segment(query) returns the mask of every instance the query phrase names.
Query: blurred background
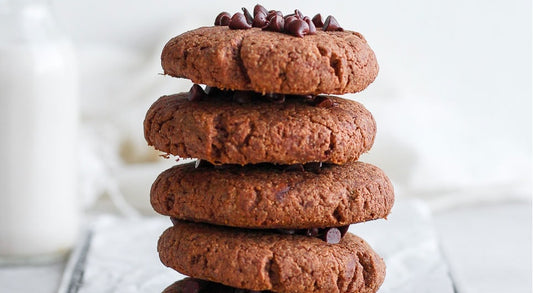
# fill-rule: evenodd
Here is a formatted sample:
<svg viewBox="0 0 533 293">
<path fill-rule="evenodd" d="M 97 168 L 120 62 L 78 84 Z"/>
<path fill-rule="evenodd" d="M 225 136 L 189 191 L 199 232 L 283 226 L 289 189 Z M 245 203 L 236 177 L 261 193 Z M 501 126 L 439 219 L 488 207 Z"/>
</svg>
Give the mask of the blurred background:
<svg viewBox="0 0 533 293">
<path fill-rule="evenodd" d="M 374 147 L 362 160 L 374 163 L 384 169 L 395 184 L 398 197 L 417 197 L 425 199 L 436 209 L 467 203 L 516 198 L 529 198 L 531 193 L 531 2 L 524 0 L 500 1 L 433 1 L 409 0 L 405 1 L 269 1 L 262 4 L 268 9 L 273 8 L 288 13 L 299 7 L 305 15 L 334 15 L 344 28 L 361 32 L 375 51 L 380 65 L 379 77 L 366 91 L 345 97 L 361 101 L 374 115 L 378 125 L 378 133 Z M 253 8 L 257 1 L 166 1 L 87 0 L 69 1 L 53 0 L 52 6 L 59 22 L 74 43 L 79 60 L 82 121 L 82 192 L 86 206 L 91 206 L 100 197 L 111 189 L 109 179 L 113 180 L 130 203 L 146 212 L 150 212 L 147 199 L 149 185 L 162 167 L 154 165 L 174 163 L 161 160 L 156 152 L 147 147 L 143 137 L 142 124 L 146 110 L 159 96 L 189 90 L 191 82 L 161 75 L 160 52 L 166 41 L 179 33 L 212 23 L 219 11 L 238 12 L 242 6 Z"/>
</svg>

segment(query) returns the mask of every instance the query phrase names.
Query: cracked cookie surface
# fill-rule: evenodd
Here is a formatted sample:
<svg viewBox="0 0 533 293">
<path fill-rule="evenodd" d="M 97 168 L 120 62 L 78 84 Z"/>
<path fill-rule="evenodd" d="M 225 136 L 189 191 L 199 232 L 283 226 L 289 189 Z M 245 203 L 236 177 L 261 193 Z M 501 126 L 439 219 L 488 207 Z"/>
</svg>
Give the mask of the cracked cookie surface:
<svg viewBox="0 0 533 293">
<path fill-rule="evenodd" d="M 364 240 L 348 232 L 338 244 L 329 244 L 319 239 L 300 235 L 282 235 L 259 231 L 253 231 L 185 222 L 178 222 L 175 226 L 166 230 L 158 241 L 158 252 L 163 263 L 181 273 L 197 278 L 224 284 L 228 286 L 253 290 L 270 290 L 274 292 L 300 293 L 311 292 L 337 293 L 348 292 L 368 293 L 377 291 L 385 276 L 385 265 L 383 261 Z"/>
<path fill-rule="evenodd" d="M 376 77 L 379 69 L 375 55 L 362 35 L 353 31 L 331 32 L 317 31 L 316 35 L 307 35 L 302 38 L 254 28 L 246 30 L 232 30 L 224 26 L 198 28 L 173 38 L 164 47 L 161 57 L 162 66 L 165 74 L 189 79 L 196 83 L 224 89 L 239 90 L 249 90 L 261 93 L 296 94 L 300 95 L 315 94 L 342 94 L 358 92 L 366 88 Z"/>
<path fill-rule="evenodd" d="M 324 165 L 317 171 L 293 171 L 270 165 L 224 166 L 220 168 L 213 166 L 195 168 L 195 163 L 177 165 L 161 173 L 153 184 L 151 190 L 151 203 L 154 209 L 161 214 L 184 220 L 236 227 L 270 229 L 278 228 L 297 229 L 320 227 L 337 227 L 386 217 L 391 210 L 394 200 L 394 191 L 391 183 L 383 171 L 373 165 L 361 162 L 355 162 L 342 165 Z"/>
<path fill-rule="evenodd" d="M 288 99 L 283 103 L 274 103 L 260 99 L 242 104 L 232 101 L 214 98 L 206 100 L 192 101 L 187 100 L 188 93 L 160 97 L 147 112 L 144 122 L 144 134 L 148 144 L 163 152 L 185 158 L 199 158 L 215 164 L 237 164 L 241 165 L 267 162 L 277 164 L 299 164 L 311 162 L 319 162 L 339 164 L 356 161 L 360 155 L 372 147 L 376 131 L 376 124 L 372 115 L 362 104 L 350 100 L 329 96 L 335 105 L 331 107 L 316 107 L 307 103 L 301 99 Z"/>
</svg>

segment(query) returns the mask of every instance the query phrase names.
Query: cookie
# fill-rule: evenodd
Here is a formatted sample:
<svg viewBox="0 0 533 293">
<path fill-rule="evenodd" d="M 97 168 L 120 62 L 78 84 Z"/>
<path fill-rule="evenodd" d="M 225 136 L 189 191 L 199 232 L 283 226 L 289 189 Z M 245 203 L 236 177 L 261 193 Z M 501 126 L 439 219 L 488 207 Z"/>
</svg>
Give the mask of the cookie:
<svg viewBox="0 0 533 293">
<path fill-rule="evenodd" d="M 225 89 L 240 90 L 248 90 L 262 93 L 305 94 L 341 94 L 358 92 L 366 88 L 376 78 L 378 71 L 378 64 L 374 53 L 360 33 L 349 31 L 336 31 L 330 32 L 318 31 L 313 35 L 307 35 L 302 38 L 290 35 L 253 28 L 245 30 L 233 30 L 225 26 L 198 28 L 173 38 L 166 44 L 162 52 L 161 61 L 164 73 L 171 76 L 186 78 L 198 83 Z"/>
<path fill-rule="evenodd" d="M 339 244 L 329 244 L 317 238 L 295 235 L 283 235 L 261 231 L 254 231 L 185 222 L 181 222 L 165 231 L 158 242 L 158 251 L 163 264 L 192 277 L 224 284 L 228 286 L 253 290 L 268 290 L 276 292 L 320 292 L 329 293 L 352 292 L 376 292 L 385 278 L 385 265 L 383 261 L 365 241 L 348 232 Z"/>
<path fill-rule="evenodd" d="M 210 166 L 195 168 L 194 163 L 177 165 L 161 173 L 153 184 L 151 190 L 151 204 L 155 211 L 179 219 L 236 227 L 270 229 L 276 228 L 299 229 L 325 227 L 337 227 L 386 217 L 392 208 L 394 200 L 393 186 L 383 171 L 373 165 L 361 162 L 355 162 L 342 165 L 324 165 L 317 170 L 292 171 L 291 168 L 267 164 L 240 166 L 225 166 L 221 168 Z"/>
<path fill-rule="evenodd" d="M 164 289 L 162 293 L 214 293 L 212 292 L 221 293 L 269 293 L 272 291 L 259 291 L 243 289 L 226 286 L 222 284 L 193 278 L 185 278 L 175 282 Z"/>
<path fill-rule="evenodd" d="M 361 154 L 372 148 L 376 131 L 376 124 L 370 112 L 357 102 L 332 96 L 326 97 L 331 103 L 323 107 L 310 104 L 302 98 L 288 98 L 282 103 L 276 103 L 262 99 L 254 99 L 250 102 L 240 103 L 230 100 L 213 97 L 190 101 L 188 92 L 161 97 L 149 108 L 144 121 L 144 134 L 148 144 L 163 152 L 186 158 L 199 158 L 217 164 L 252 164 L 266 162 L 277 164 L 294 164 L 312 162 L 321 162 L 341 164 L 357 160 Z"/>
</svg>

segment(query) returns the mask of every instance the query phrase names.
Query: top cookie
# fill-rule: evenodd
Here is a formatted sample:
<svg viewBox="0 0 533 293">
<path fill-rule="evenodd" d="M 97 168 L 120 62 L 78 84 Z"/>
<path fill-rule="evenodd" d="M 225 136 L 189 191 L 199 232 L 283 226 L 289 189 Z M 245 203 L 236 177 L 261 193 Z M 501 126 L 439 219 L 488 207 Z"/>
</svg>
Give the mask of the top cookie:
<svg viewBox="0 0 533 293">
<path fill-rule="evenodd" d="M 316 34 L 300 37 L 253 28 L 244 30 L 233 30 L 225 26 L 199 28 L 173 38 L 165 45 L 161 57 L 164 73 L 176 77 L 188 78 L 194 82 L 224 89 L 239 90 L 249 90 L 262 93 L 274 93 L 303 95 L 355 93 L 364 89 L 377 77 L 378 65 L 374 53 L 360 33 L 348 31 L 317 31 Z"/>
</svg>

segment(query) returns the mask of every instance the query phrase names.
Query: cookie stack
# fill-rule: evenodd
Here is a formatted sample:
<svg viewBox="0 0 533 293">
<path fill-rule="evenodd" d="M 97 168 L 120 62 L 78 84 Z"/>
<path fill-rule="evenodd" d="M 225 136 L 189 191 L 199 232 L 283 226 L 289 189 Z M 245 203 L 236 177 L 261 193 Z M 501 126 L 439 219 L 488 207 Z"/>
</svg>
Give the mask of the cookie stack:
<svg viewBox="0 0 533 293">
<path fill-rule="evenodd" d="M 173 284 L 164 292 L 376 292 L 385 278 L 385 264 L 366 242 L 347 231 L 350 224 L 387 217 L 394 202 L 393 187 L 384 173 L 374 166 L 356 160 L 372 147 L 376 131 L 375 122 L 370 112 L 357 102 L 325 94 L 343 94 L 361 91 L 375 79 L 379 68 L 374 54 L 361 34 L 343 30 L 331 15 L 324 22 L 319 14 L 311 19 L 298 10 L 287 16 L 257 5 L 252 14 L 243 8 L 243 13 L 220 13 L 213 26 L 189 31 L 170 40 L 162 51 L 162 66 L 166 75 L 191 79 L 195 84 L 189 92 L 163 96 L 150 107 L 144 122 L 144 133 L 148 144 L 165 153 L 186 158 L 198 158 L 195 163 L 177 165 L 159 175 L 151 188 L 151 204 L 156 211 L 171 218 L 174 225 L 163 233 L 158 244 L 158 251 L 163 264 L 191 277 Z"/>
</svg>

